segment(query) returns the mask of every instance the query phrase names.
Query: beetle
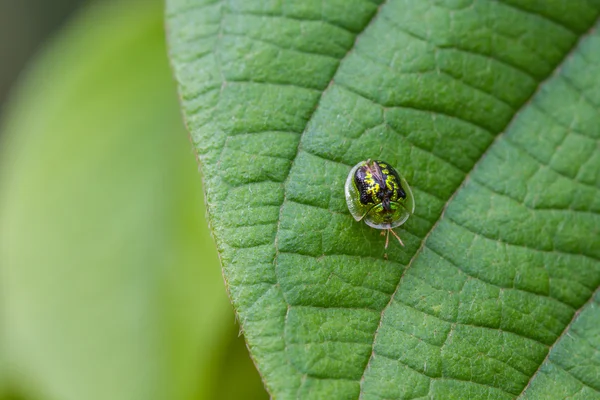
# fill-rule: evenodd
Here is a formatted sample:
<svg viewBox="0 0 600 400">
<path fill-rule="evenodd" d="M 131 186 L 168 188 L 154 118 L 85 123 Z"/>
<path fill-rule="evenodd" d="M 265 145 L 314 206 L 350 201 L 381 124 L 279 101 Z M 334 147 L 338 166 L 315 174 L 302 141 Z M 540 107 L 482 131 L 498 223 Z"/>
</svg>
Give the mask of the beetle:
<svg viewBox="0 0 600 400">
<path fill-rule="evenodd" d="M 345 185 L 345 196 L 349 211 L 356 221 L 364 221 L 368 226 L 387 231 L 385 246 L 386 250 L 389 243 L 389 232 L 393 234 L 402 246 L 405 246 L 400 237 L 392 229 L 401 226 L 414 213 L 415 203 L 411 189 L 406 180 L 386 161 L 369 159 L 360 162 L 353 167 L 349 173 Z"/>
</svg>

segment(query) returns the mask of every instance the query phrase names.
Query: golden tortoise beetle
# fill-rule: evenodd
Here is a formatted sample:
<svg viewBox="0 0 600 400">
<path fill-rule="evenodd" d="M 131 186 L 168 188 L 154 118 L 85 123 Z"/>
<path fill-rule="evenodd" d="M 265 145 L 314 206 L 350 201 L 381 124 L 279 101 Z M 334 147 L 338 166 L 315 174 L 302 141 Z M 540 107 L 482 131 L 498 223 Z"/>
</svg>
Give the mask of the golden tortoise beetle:
<svg viewBox="0 0 600 400">
<path fill-rule="evenodd" d="M 404 247 L 403 241 L 392 229 L 401 225 L 414 213 L 415 205 L 413 194 L 407 182 L 390 164 L 384 161 L 371 159 L 357 163 L 351 170 L 345 184 L 345 195 L 349 211 L 357 222 L 362 220 L 372 228 L 387 230 L 385 246 L 387 250 L 390 231 Z"/>
</svg>

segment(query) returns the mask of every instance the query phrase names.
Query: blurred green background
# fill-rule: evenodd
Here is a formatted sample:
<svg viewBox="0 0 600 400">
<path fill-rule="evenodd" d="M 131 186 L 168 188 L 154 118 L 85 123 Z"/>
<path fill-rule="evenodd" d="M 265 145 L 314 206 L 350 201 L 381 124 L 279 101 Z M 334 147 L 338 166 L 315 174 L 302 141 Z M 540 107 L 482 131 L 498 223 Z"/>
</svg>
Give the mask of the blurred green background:
<svg viewBox="0 0 600 400">
<path fill-rule="evenodd" d="M 0 0 L 0 106 L 5 102 L 10 88 L 27 62 L 43 44 L 48 36 L 54 32 L 77 10 L 84 4 L 86 0 Z"/>
<path fill-rule="evenodd" d="M 182 125 L 175 89 L 166 57 L 162 0 L 100 0 L 85 2 L 70 0 L 0 0 L 0 213 L 0 399 L 43 400 L 264 399 L 268 397 L 247 352 L 225 292 L 216 251 L 205 221 L 201 181 L 186 132 Z"/>
</svg>

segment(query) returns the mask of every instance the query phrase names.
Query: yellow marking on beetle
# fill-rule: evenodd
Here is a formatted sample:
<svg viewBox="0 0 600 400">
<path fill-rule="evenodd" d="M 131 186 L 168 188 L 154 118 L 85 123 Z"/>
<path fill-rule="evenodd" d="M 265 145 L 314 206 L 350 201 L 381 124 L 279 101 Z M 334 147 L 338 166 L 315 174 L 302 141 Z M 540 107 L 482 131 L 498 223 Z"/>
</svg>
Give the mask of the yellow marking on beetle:
<svg viewBox="0 0 600 400">
<path fill-rule="evenodd" d="M 388 175 L 386 178 L 386 187 L 390 190 L 394 190 L 395 183 L 391 176 Z"/>
<path fill-rule="evenodd" d="M 373 184 L 375 185 L 370 185 L 367 190 L 367 193 L 371 195 L 371 196 L 375 201 L 377 193 L 379 192 L 380 188 L 379 184 Z"/>
<path fill-rule="evenodd" d="M 375 182 L 375 181 L 372 174 L 368 169 L 366 172 L 365 170 L 365 175 L 364 182 L 369 185 L 373 185 Z"/>
</svg>

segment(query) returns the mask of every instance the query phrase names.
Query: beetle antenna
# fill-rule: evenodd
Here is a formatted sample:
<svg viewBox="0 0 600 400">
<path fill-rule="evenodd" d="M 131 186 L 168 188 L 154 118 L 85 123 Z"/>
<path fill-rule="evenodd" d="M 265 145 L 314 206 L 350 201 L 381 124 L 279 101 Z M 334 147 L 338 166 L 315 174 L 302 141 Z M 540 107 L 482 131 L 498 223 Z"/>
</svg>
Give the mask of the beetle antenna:
<svg viewBox="0 0 600 400">
<path fill-rule="evenodd" d="M 395 233 L 392 229 L 388 229 L 388 233 L 390 230 L 395 237 L 396 237 L 399 242 L 404 248 L 405 245 L 404 244 L 398 235 L 398 234 Z M 387 246 L 387 240 L 386 242 L 386 248 Z"/>
</svg>

